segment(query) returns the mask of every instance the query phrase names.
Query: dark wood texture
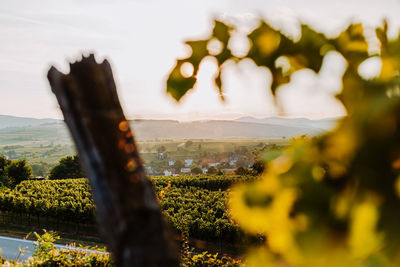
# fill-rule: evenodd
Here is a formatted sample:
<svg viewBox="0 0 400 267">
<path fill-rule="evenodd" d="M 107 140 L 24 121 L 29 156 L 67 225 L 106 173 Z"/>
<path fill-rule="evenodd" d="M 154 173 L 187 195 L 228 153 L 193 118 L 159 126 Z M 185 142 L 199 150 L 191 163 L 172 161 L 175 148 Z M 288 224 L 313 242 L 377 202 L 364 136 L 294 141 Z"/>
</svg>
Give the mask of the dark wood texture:
<svg viewBox="0 0 400 267">
<path fill-rule="evenodd" d="M 174 239 L 164 221 L 151 183 L 147 177 L 136 146 L 131 128 L 123 113 L 118 97 L 110 65 L 107 60 L 99 64 L 95 62 L 94 54 L 70 65 L 70 73 L 65 75 L 52 66 L 48 73 L 48 77 L 52 90 L 56 96 L 64 117 L 75 143 L 91 184 L 97 209 L 97 217 L 100 230 L 111 252 L 117 266 L 179 266 L 179 256 Z"/>
</svg>

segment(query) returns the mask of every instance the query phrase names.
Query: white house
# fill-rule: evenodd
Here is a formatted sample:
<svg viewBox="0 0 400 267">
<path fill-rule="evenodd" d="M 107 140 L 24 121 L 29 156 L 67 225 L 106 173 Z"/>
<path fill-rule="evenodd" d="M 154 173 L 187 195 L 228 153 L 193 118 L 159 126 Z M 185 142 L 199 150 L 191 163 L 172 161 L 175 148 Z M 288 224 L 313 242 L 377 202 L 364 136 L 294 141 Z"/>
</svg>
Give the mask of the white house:
<svg viewBox="0 0 400 267">
<path fill-rule="evenodd" d="M 176 173 L 175 172 L 175 171 L 171 169 L 165 169 L 164 172 L 164 176 L 170 176 Z"/>
<path fill-rule="evenodd" d="M 234 159 L 235 160 L 230 160 L 229 165 L 231 166 L 235 166 L 238 160 Z"/>
<path fill-rule="evenodd" d="M 185 159 L 184 161 L 185 167 L 190 167 L 193 163 L 193 159 Z"/>
<path fill-rule="evenodd" d="M 181 173 L 186 174 L 190 174 L 191 173 L 191 169 L 189 168 L 181 168 Z"/>
</svg>

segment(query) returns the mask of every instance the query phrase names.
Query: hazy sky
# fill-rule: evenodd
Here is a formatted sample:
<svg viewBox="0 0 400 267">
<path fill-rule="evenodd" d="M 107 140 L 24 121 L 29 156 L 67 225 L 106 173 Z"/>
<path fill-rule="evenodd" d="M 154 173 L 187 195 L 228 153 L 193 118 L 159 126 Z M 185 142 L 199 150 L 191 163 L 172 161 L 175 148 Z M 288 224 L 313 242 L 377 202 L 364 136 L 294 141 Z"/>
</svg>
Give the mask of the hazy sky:
<svg viewBox="0 0 400 267">
<path fill-rule="evenodd" d="M 105 0 L 70 0 L 66 1 L 42 0 L 0 0 L 0 114 L 20 116 L 62 118 L 61 113 L 46 79 L 46 73 L 52 63 L 67 73 L 67 62 L 76 60 L 81 53 L 95 52 L 98 59 L 107 58 L 111 62 L 119 91 L 120 98 L 128 118 L 210 119 L 223 118 L 233 118 L 243 115 L 263 117 L 276 115 L 277 111 L 267 90 L 269 80 L 267 73 L 248 62 L 226 68 L 224 79 L 227 101 L 221 104 L 211 80 L 216 67 L 212 61 L 203 62 L 197 90 L 187 95 L 182 103 L 176 104 L 165 92 L 165 80 L 176 59 L 185 55 L 184 40 L 204 37 L 208 34 L 213 17 L 244 25 L 254 25 L 256 17 L 264 17 L 274 25 L 296 35 L 298 19 L 308 23 L 332 36 L 339 33 L 350 22 L 362 21 L 371 26 L 379 25 L 383 17 L 389 19 L 391 35 L 397 34 L 400 23 L 400 0 L 338 0 L 332 1 L 308 0 L 196 0 L 192 1 L 158 0 L 125 1 Z M 315 118 L 344 115 L 344 110 L 332 96 L 341 88 L 338 82 L 344 63 L 340 57 L 332 54 L 327 60 L 319 77 L 310 72 L 304 71 L 295 76 L 291 85 L 281 89 L 279 99 L 287 115 Z"/>
</svg>

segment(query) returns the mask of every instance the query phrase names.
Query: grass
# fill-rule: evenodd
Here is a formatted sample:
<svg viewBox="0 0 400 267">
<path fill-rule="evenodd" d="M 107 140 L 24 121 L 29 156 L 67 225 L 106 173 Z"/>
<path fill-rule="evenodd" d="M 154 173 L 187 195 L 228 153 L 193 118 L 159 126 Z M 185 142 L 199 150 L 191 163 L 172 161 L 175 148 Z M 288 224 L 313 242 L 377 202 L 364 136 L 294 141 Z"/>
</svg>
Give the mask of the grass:
<svg viewBox="0 0 400 267">
<path fill-rule="evenodd" d="M 35 235 L 29 234 L 33 232 L 42 233 L 44 228 L 37 227 L 21 225 L 11 224 L 0 224 L 0 236 L 12 237 L 15 238 L 25 239 L 36 241 Z M 88 236 L 82 235 L 78 235 L 70 233 L 55 231 L 61 237 L 55 243 L 64 245 L 73 243 L 77 243 L 84 246 L 88 246 L 95 247 L 93 246 L 103 247 L 105 246 L 101 239 L 97 237 Z"/>
</svg>

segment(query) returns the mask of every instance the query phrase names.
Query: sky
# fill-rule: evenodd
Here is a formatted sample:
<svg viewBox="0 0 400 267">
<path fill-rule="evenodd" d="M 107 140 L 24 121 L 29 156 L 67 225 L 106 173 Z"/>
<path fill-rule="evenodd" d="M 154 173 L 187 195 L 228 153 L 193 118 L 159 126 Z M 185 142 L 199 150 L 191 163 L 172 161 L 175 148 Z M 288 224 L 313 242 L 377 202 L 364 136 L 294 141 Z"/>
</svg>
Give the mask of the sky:
<svg viewBox="0 0 400 267">
<path fill-rule="evenodd" d="M 392 36 L 396 36 L 400 25 L 400 0 L 338 0 L 332 1 L 310 0 L 181 0 L 132 0 L 128 1 L 106 0 L 57 0 L 1 0 L 0 9 L 0 114 L 40 118 L 63 118 L 46 78 L 46 73 L 52 64 L 65 73 L 69 71 L 68 62 L 79 59 L 80 55 L 94 52 L 98 61 L 107 58 L 111 63 L 121 102 L 127 117 L 131 119 L 170 119 L 187 120 L 232 119 L 242 116 L 267 117 L 281 115 L 292 117 L 305 117 L 313 119 L 345 115 L 345 110 L 333 96 L 340 91 L 340 77 L 346 64 L 338 54 L 329 54 L 326 58 L 321 72 L 318 76 L 310 71 L 301 71 L 295 74 L 290 85 L 282 87 L 278 94 L 279 110 L 275 105 L 268 89 L 270 79 L 267 71 L 256 67 L 251 61 L 244 61 L 239 64 L 226 66 L 223 78 L 226 102 L 220 100 L 212 81 L 216 69 L 215 62 L 206 59 L 202 64 L 196 89 L 178 103 L 165 93 L 165 80 L 177 58 L 187 57 L 188 49 L 182 44 L 186 40 L 208 37 L 214 18 L 238 25 L 244 33 L 257 25 L 258 18 L 264 18 L 274 26 L 294 36 L 298 35 L 298 21 L 309 24 L 330 36 L 335 36 L 351 22 L 363 22 L 370 28 L 380 25 L 383 18 L 388 19 L 390 26 L 389 31 Z M 238 53 L 246 51 L 246 40 L 238 35 L 232 45 L 237 48 Z"/>
</svg>

